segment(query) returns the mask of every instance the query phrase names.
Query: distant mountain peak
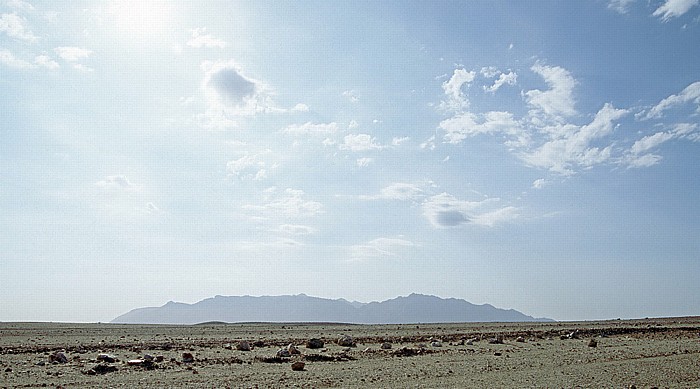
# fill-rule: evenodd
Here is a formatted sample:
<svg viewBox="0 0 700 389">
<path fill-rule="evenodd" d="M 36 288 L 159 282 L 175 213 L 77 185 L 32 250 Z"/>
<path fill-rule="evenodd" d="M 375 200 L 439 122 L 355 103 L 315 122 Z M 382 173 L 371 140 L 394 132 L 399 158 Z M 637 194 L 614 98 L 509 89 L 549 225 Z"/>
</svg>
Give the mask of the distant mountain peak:
<svg viewBox="0 0 700 389">
<path fill-rule="evenodd" d="M 537 319 L 512 309 L 499 309 L 488 304 L 476 305 L 460 299 L 450 298 L 446 299 L 435 296 L 413 293 L 407 296 L 401 296 L 381 302 L 363 303 L 341 299 L 335 300 L 309 296 L 305 294 L 276 296 L 216 296 L 191 304 L 180 303 L 171 301 L 160 307 L 137 308 L 114 319 L 111 323 L 150 324 L 193 324 L 207 322 L 327 322 L 370 324 L 428 323 L 463 322 L 499 322 L 552 321 L 548 319 Z"/>
</svg>

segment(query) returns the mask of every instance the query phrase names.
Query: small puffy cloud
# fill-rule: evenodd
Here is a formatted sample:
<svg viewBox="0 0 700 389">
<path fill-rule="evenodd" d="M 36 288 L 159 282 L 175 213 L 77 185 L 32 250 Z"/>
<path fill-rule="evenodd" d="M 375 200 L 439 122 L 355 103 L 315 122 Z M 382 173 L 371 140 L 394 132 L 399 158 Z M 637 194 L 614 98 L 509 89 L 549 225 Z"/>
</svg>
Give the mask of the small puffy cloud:
<svg viewBox="0 0 700 389">
<path fill-rule="evenodd" d="M 476 72 L 467 70 L 462 68 L 459 68 L 454 70 L 453 74 L 448 81 L 443 82 L 442 87 L 449 100 L 443 101 L 440 105 L 442 109 L 459 112 L 469 107 L 469 101 L 462 89 L 464 85 L 468 86 L 474 79 L 476 75 Z"/>
<path fill-rule="evenodd" d="M 399 146 L 403 143 L 408 141 L 412 138 L 408 137 L 394 137 L 391 142 L 392 146 Z"/>
<path fill-rule="evenodd" d="M 351 246 L 351 256 L 355 259 L 377 258 L 384 257 L 390 257 L 399 256 L 398 251 L 404 249 L 418 246 L 417 244 L 408 240 L 400 238 L 389 238 L 381 237 L 365 243 Z"/>
<path fill-rule="evenodd" d="M 491 78 L 496 77 L 499 73 L 498 69 L 497 68 L 492 66 L 487 66 L 489 67 L 481 67 L 483 68 L 479 71 L 483 76 L 487 78 Z"/>
<path fill-rule="evenodd" d="M 653 16 L 660 17 L 663 21 L 667 21 L 672 18 L 681 16 L 688 12 L 692 8 L 700 4 L 700 0 L 664 0 L 666 1 L 653 12 Z"/>
<path fill-rule="evenodd" d="M 336 122 L 326 123 L 317 123 L 307 122 L 303 124 L 293 124 L 288 126 L 282 130 L 283 133 L 288 134 L 294 136 L 307 136 L 326 135 L 335 133 L 339 131 L 339 126 Z"/>
<path fill-rule="evenodd" d="M 573 90 L 576 84 L 575 80 L 568 70 L 557 66 L 547 66 L 540 63 L 537 63 L 531 67 L 531 70 L 542 77 L 550 89 L 543 91 L 537 89 L 528 91 L 524 93 L 527 102 L 532 109 L 531 114 L 534 117 L 539 117 L 546 120 L 562 121 L 566 118 L 577 114 L 574 104 Z"/>
<path fill-rule="evenodd" d="M 381 189 L 380 193 L 377 195 L 363 195 L 359 196 L 359 199 L 364 200 L 393 200 L 406 201 L 410 200 L 415 201 L 419 200 L 425 197 L 425 193 L 421 187 L 417 185 L 408 183 L 394 183 Z"/>
<path fill-rule="evenodd" d="M 258 214 L 262 217 L 275 218 L 280 216 L 288 218 L 305 217 L 315 216 L 323 212 L 323 205 L 318 202 L 305 199 L 305 192 L 289 188 L 283 194 L 274 196 L 272 199 L 268 199 L 266 203 L 262 205 L 245 205 L 242 207 L 244 210 Z"/>
<path fill-rule="evenodd" d="M 278 231 L 290 235 L 307 235 L 314 234 L 318 232 L 318 230 L 312 227 L 302 225 L 284 224 L 278 227 Z"/>
<path fill-rule="evenodd" d="M 28 62 L 21 59 L 16 58 L 10 51 L 6 50 L 0 49 L 0 63 L 8 67 L 19 69 L 28 69 L 36 67 L 34 64 Z"/>
<path fill-rule="evenodd" d="M 383 148 L 380 144 L 376 143 L 376 139 L 372 137 L 368 134 L 349 134 L 344 137 L 344 142 L 340 146 L 341 149 L 352 150 L 350 151 L 356 152 L 374 150 L 379 150 Z"/>
<path fill-rule="evenodd" d="M 227 46 L 227 42 L 217 38 L 212 35 L 207 33 L 205 28 L 198 28 L 190 30 L 192 37 L 187 43 L 188 46 L 195 48 L 224 48 Z"/>
<path fill-rule="evenodd" d="M 343 92 L 342 91 L 342 96 L 346 97 L 348 100 L 354 103 L 358 102 L 359 100 L 359 98 L 357 94 L 354 90 L 347 90 Z"/>
<path fill-rule="evenodd" d="M 494 81 L 494 84 L 489 87 L 484 86 L 484 90 L 487 92 L 495 93 L 501 86 L 506 85 L 516 85 L 517 81 L 517 75 L 515 72 L 509 71 L 509 73 L 501 73 L 498 79 Z"/>
<path fill-rule="evenodd" d="M 90 50 L 78 47 L 57 47 L 53 49 L 55 53 L 64 60 L 68 62 L 77 62 L 85 58 L 89 57 L 93 52 Z"/>
<path fill-rule="evenodd" d="M 49 57 L 45 55 L 40 55 L 35 57 L 35 59 L 34 63 L 38 66 L 46 68 L 52 70 L 57 69 L 61 66 L 58 63 Z"/>
<path fill-rule="evenodd" d="M 424 150 L 433 150 L 436 148 L 435 141 L 435 135 L 433 135 L 424 142 L 420 144 L 420 148 Z"/>
<path fill-rule="evenodd" d="M 374 162 L 374 158 L 370 158 L 364 157 L 366 158 L 360 158 L 356 160 L 356 163 L 358 167 L 366 167 L 373 163 Z"/>
<path fill-rule="evenodd" d="M 348 125 L 348 129 L 352 129 L 351 130 L 359 127 L 359 123 L 355 120 L 351 120 Z"/>
<path fill-rule="evenodd" d="M 548 181 L 542 178 L 538 179 L 536 179 L 532 184 L 532 188 L 536 189 L 540 189 L 547 185 L 548 183 Z"/>
<path fill-rule="evenodd" d="M 26 20 L 14 13 L 10 14 L 2 14 L 0 17 L 0 32 L 4 32 L 9 37 L 29 42 L 35 42 L 38 38 L 25 26 Z"/>
<path fill-rule="evenodd" d="M 450 228 L 459 226 L 469 224 L 491 227 L 497 224 L 514 220 L 519 217 L 518 209 L 512 206 L 502 207 L 497 206 L 498 199 L 488 199 L 480 201 L 467 201 L 458 199 L 452 195 L 447 193 L 443 193 L 427 198 L 422 205 L 423 214 L 434 227 L 439 228 Z"/>
<path fill-rule="evenodd" d="M 636 0 L 609 0 L 608 3 L 607 7 L 621 14 L 626 14 L 629 10 L 630 5 Z"/>
<path fill-rule="evenodd" d="M 309 106 L 303 103 L 298 103 L 290 110 L 293 112 L 308 112 L 310 108 L 309 107 Z"/>
<path fill-rule="evenodd" d="M 227 171 L 231 174 L 242 179 L 249 178 L 258 181 L 267 178 L 266 163 L 261 159 L 259 155 L 245 155 L 238 159 L 227 162 Z"/>
<path fill-rule="evenodd" d="M 687 86 L 681 93 L 669 96 L 661 101 L 649 110 L 645 117 L 646 119 L 657 118 L 661 117 L 665 111 L 670 109 L 687 103 L 692 102 L 700 107 L 700 80 Z"/>
<path fill-rule="evenodd" d="M 133 191 L 139 188 L 131 182 L 128 178 L 122 175 L 111 175 L 113 176 L 108 176 L 101 180 L 96 183 L 97 186 L 106 190 L 116 190 Z"/>
</svg>

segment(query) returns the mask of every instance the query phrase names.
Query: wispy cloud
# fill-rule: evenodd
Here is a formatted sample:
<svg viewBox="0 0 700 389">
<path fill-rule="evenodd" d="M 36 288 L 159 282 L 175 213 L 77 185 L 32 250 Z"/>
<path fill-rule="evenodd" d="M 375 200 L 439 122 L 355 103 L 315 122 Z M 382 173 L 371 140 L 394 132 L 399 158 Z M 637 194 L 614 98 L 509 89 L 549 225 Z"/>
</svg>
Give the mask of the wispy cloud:
<svg viewBox="0 0 700 389">
<path fill-rule="evenodd" d="M 447 193 L 443 193 L 427 198 L 422 205 L 423 214 L 434 227 L 439 228 L 451 228 L 471 224 L 488 227 L 492 227 L 498 224 L 513 221 L 519 217 L 519 212 L 517 208 L 512 206 L 499 206 L 500 199 L 489 199 L 478 201 L 468 201 L 459 199 L 452 195 Z"/>
<path fill-rule="evenodd" d="M 32 43 L 37 41 L 38 38 L 33 34 L 33 32 L 26 27 L 26 20 L 14 13 L 8 14 L 7 13 L 0 16 L 0 32 L 4 32 L 9 37 Z"/>
<path fill-rule="evenodd" d="M 700 0 L 664 0 L 666 1 L 653 12 L 653 16 L 658 17 L 664 21 L 668 21 L 673 18 L 681 16 L 688 12 L 692 8 L 700 4 Z"/>
<path fill-rule="evenodd" d="M 227 42 L 215 37 L 211 34 L 207 33 L 206 28 L 197 28 L 190 30 L 192 36 L 190 40 L 188 40 L 187 45 L 194 48 L 224 48 L 228 45 Z"/>
</svg>

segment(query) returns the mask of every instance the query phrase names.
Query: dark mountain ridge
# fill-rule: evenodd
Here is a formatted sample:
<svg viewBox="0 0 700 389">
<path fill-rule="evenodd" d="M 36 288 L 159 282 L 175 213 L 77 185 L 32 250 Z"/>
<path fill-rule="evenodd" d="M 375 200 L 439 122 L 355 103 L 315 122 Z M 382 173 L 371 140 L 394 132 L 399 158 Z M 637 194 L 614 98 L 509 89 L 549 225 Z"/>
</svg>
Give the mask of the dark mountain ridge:
<svg viewBox="0 0 700 389">
<path fill-rule="evenodd" d="M 373 324 L 440 323 L 455 322 L 508 322 L 553 321 L 545 318 L 534 318 L 512 309 L 508 310 L 496 308 L 489 304 L 475 305 L 464 300 L 451 298 L 447 299 L 427 295 L 413 294 L 380 302 L 362 303 L 352 302 L 342 299 L 334 300 L 308 296 L 302 294 L 291 296 L 216 296 L 192 304 L 169 302 L 160 307 L 151 307 L 134 309 L 114 319 L 111 323 L 130 324 L 194 324 L 206 322 L 306 322 Z"/>
</svg>

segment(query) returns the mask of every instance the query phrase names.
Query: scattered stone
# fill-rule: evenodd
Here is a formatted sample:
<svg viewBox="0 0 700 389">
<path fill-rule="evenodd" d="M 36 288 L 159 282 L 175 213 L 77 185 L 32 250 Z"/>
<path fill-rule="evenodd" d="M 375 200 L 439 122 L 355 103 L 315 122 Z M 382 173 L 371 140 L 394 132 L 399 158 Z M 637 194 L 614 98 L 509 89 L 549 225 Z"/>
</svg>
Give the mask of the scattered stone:
<svg viewBox="0 0 700 389">
<path fill-rule="evenodd" d="M 500 352 L 494 352 L 494 356 L 502 356 L 502 353 Z"/>
<path fill-rule="evenodd" d="M 143 358 L 146 361 L 153 361 L 154 359 L 154 357 L 149 354 L 145 354 Z"/>
<path fill-rule="evenodd" d="M 356 344 L 354 340 L 351 336 L 347 335 L 343 335 L 342 337 L 338 339 L 337 343 L 339 346 L 346 347 L 356 347 Z"/>
<path fill-rule="evenodd" d="M 40 361 L 35 364 L 38 366 L 45 366 L 45 362 L 44 361 Z"/>
<path fill-rule="evenodd" d="M 387 350 L 392 348 L 392 344 L 388 342 L 385 342 L 381 344 L 381 349 Z"/>
<path fill-rule="evenodd" d="M 182 354 L 182 362 L 185 363 L 190 363 L 194 362 L 194 357 L 191 353 L 187 352 Z"/>
<path fill-rule="evenodd" d="M 258 340 L 252 343 L 253 348 L 254 347 L 256 347 L 261 348 L 266 346 L 265 342 L 262 340 Z"/>
<path fill-rule="evenodd" d="M 473 345 L 474 342 L 477 341 L 476 339 L 472 338 L 470 339 L 468 339 L 465 343 L 465 344 L 470 346 Z"/>
<path fill-rule="evenodd" d="M 11 367 L 7 367 L 5 370 L 5 372 L 12 372 L 12 368 Z"/>
<path fill-rule="evenodd" d="M 495 337 L 489 338 L 488 341 L 489 344 L 503 344 L 504 340 L 502 335 L 498 335 Z"/>
<path fill-rule="evenodd" d="M 578 332 L 580 331 L 576 330 L 570 333 L 566 336 L 566 339 L 579 339 Z"/>
<path fill-rule="evenodd" d="M 99 362 L 113 363 L 117 361 L 118 360 L 114 357 L 108 354 L 99 354 L 96 359 Z"/>
<path fill-rule="evenodd" d="M 301 354 L 299 350 L 292 344 L 289 344 L 286 348 L 290 355 L 297 355 Z"/>
<path fill-rule="evenodd" d="M 593 338 L 589 340 L 588 347 L 592 347 L 593 348 L 597 347 L 597 341 Z"/>
<path fill-rule="evenodd" d="M 231 350 L 233 349 L 232 345 L 229 343 L 225 344 L 223 346 L 224 349 Z"/>
<path fill-rule="evenodd" d="M 303 371 L 305 366 L 305 363 L 300 361 L 296 361 L 298 362 L 294 362 L 291 366 L 291 369 L 294 371 Z"/>
<path fill-rule="evenodd" d="M 404 347 L 401 348 L 396 350 L 391 353 L 391 355 L 401 357 L 406 357 L 431 353 L 435 351 L 433 351 L 422 348 L 419 349 Z"/>
<path fill-rule="evenodd" d="M 370 353 L 374 351 L 370 348 L 370 347 L 366 347 L 363 351 L 363 353 Z"/>
<path fill-rule="evenodd" d="M 100 374 L 104 374 L 117 371 L 118 369 L 116 366 L 110 365 L 106 363 L 101 363 L 97 365 L 85 372 L 85 374 L 92 375 Z"/>
<path fill-rule="evenodd" d="M 431 344 L 431 346 L 435 348 L 436 347 L 442 347 L 442 343 L 438 341 L 433 341 Z"/>
<path fill-rule="evenodd" d="M 142 359 L 132 359 L 134 360 L 130 360 L 126 363 L 130 366 L 141 366 L 144 362 L 144 360 Z"/>
<path fill-rule="evenodd" d="M 526 342 L 525 341 L 524 337 L 520 336 L 519 335 L 516 339 L 516 342 L 522 343 Z"/>
<path fill-rule="evenodd" d="M 68 358 L 66 356 L 63 352 L 56 352 L 53 354 L 49 355 L 49 362 L 52 363 L 66 363 L 68 362 Z"/>
<path fill-rule="evenodd" d="M 242 351 L 251 351 L 251 347 L 248 341 L 242 340 L 237 345 L 237 350 Z"/>
<path fill-rule="evenodd" d="M 273 357 L 255 357 L 254 359 L 261 362 L 266 363 L 285 363 L 289 361 L 287 358 L 279 357 L 280 356 L 277 356 Z"/>
<path fill-rule="evenodd" d="M 291 357 L 291 353 L 286 348 L 282 348 L 277 351 L 277 357 L 283 358 L 287 358 Z"/>
<path fill-rule="evenodd" d="M 317 349 L 322 348 L 324 347 L 324 343 L 321 339 L 315 338 L 311 338 L 313 339 L 309 339 L 306 343 L 306 348 L 313 349 Z"/>
<path fill-rule="evenodd" d="M 637 389 L 636 385 L 632 384 L 631 386 L 630 384 L 628 388 L 631 389 Z"/>
<path fill-rule="evenodd" d="M 164 358 L 164 356 L 162 355 L 158 355 L 155 357 L 155 361 L 158 362 L 163 362 Z"/>
</svg>

